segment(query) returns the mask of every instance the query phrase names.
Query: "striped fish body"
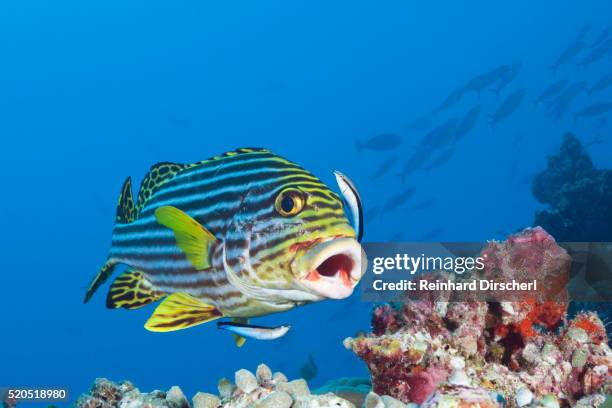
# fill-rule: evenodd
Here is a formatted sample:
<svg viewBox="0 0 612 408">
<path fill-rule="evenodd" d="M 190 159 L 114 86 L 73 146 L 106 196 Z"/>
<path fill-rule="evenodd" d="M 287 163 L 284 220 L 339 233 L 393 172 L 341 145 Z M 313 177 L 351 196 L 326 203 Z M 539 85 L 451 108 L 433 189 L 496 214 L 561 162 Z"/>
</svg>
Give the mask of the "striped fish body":
<svg viewBox="0 0 612 408">
<path fill-rule="evenodd" d="M 191 165 L 164 163 L 153 166 L 143 181 L 136 204 L 132 199 L 130 179 L 126 181 L 121 193 L 111 247 L 107 262 L 94 280 L 86 296 L 86 302 L 119 264 L 128 265 L 128 272 L 118 277 L 111 287 L 107 300 L 107 307 L 136 308 L 174 294 L 181 295 L 166 304 L 172 310 L 195 307 L 200 303 L 207 307 L 194 314 L 216 318 L 221 316 L 238 317 L 252 317 L 287 310 L 298 305 L 328 298 L 341 298 L 349 295 L 363 273 L 362 250 L 347 219 L 340 197 L 313 175 L 301 167 L 264 149 L 240 149 Z M 188 328 L 192 323 L 190 314 L 181 325 Z M 175 228 L 172 223 L 184 224 Z"/>
</svg>

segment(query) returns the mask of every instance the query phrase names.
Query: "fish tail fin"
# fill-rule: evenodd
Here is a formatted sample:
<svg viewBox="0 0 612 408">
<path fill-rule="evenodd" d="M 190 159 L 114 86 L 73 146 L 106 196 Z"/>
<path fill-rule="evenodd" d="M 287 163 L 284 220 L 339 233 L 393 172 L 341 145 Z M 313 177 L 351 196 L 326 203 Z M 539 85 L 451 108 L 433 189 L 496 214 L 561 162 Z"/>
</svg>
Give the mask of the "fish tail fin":
<svg viewBox="0 0 612 408">
<path fill-rule="evenodd" d="M 116 214 L 116 218 L 115 222 L 119 224 L 128 224 L 134 220 L 135 210 L 135 206 L 132 193 L 132 188 L 131 179 L 129 176 L 124 182 L 121 191 L 118 202 Z"/>
<path fill-rule="evenodd" d="M 106 307 L 110 309 L 121 308 L 130 309 L 136 309 L 161 299 L 166 293 L 156 290 L 145 276 L 143 272 L 135 270 L 128 270 L 117 277 L 110 287 L 106 301 Z"/>
<path fill-rule="evenodd" d="M 236 347 L 241 347 L 246 343 L 247 339 L 244 337 L 236 333 L 231 333 L 235 343 Z M 240 324 L 248 324 L 248 318 L 241 318 L 237 317 L 239 318 L 234 318 L 233 317 L 232 322 Z"/>
<path fill-rule="evenodd" d="M 235 343 L 236 346 L 240 348 L 241 347 L 246 343 L 246 338 L 240 335 L 233 333 L 232 333 Z"/>
<path fill-rule="evenodd" d="M 105 283 L 107 279 L 111 276 L 118 262 L 113 259 L 108 259 L 101 268 L 90 284 L 85 295 L 84 303 L 90 302 L 89 301 L 93 295 L 100 286 Z"/>
</svg>

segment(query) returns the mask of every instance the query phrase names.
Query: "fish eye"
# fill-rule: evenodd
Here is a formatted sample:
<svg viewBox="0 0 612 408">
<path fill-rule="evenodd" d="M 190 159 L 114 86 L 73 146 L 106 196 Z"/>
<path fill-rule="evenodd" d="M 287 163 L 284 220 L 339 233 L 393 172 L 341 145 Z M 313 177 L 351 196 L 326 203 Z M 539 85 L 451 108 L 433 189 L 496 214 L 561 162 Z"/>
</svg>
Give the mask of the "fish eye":
<svg viewBox="0 0 612 408">
<path fill-rule="evenodd" d="M 281 192 L 277 197 L 275 201 L 275 208 L 277 212 L 281 215 L 285 217 L 293 216 L 297 214 L 304 208 L 305 202 L 305 197 L 303 193 L 299 190 L 295 189 L 286 189 Z"/>
</svg>

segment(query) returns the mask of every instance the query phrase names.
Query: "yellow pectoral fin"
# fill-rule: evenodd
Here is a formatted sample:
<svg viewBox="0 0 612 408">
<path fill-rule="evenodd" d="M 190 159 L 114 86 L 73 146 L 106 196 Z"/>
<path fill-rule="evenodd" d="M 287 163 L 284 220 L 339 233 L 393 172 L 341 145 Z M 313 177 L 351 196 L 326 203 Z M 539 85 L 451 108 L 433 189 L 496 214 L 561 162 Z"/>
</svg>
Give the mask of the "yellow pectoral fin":
<svg viewBox="0 0 612 408">
<path fill-rule="evenodd" d="M 142 272 L 134 270 L 129 270 L 117 277 L 111 286 L 108 293 L 106 303 L 107 308 L 113 309 L 115 308 L 136 309 L 158 300 L 165 296 L 163 292 L 156 290 L 146 278 Z"/>
<path fill-rule="evenodd" d="M 216 239 L 213 234 L 191 217 L 179 209 L 171 206 L 164 206 L 159 208 L 154 212 L 158 223 L 167 227 L 173 230 L 177 245 L 185 254 L 194 267 L 199 270 L 210 268 L 209 253 L 209 249 L 211 245 Z"/>
<path fill-rule="evenodd" d="M 156 309 L 145 325 L 145 329 L 156 332 L 164 332 L 180 330 L 207 322 L 222 317 L 222 313 L 213 306 L 201 302 L 195 298 L 185 293 L 176 293 L 167 297 Z"/>
</svg>

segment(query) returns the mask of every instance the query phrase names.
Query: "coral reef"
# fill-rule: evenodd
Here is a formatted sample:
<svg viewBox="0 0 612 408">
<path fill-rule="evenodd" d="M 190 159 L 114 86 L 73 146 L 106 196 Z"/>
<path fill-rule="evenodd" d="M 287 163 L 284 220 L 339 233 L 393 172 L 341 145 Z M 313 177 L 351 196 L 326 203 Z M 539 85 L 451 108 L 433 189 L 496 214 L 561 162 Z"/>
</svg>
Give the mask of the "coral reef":
<svg viewBox="0 0 612 408">
<path fill-rule="evenodd" d="M 330 392 L 315 394 L 311 393 L 305 380 L 301 379 L 289 381 L 285 375 L 279 372 L 273 373 L 267 365 L 261 364 L 254 373 L 244 369 L 238 370 L 235 374 L 234 383 L 226 379 L 220 379 L 218 387 L 219 395 L 198 392 L 192 399 L 191 405 L 178 386 L 174 386 L 168 392 L 156 391 L 148 393 L 142 393 L 129 382 L 114 383 L 106 379 L 97 379 L 88 394 L 81 395 L 75 404 L 79 408 L 216 408 L 326 408 L 354 408 L 353 403 Z"/>
<path fill-rule="evenodd" d="M 373 392 L 393 397 L 405 403 L 415 403 L 425 407 L 468 406 L 490 407 L 495 406 L 523 407 L 528 406 L 558 407 L 563 404 L 582 406 L 598 406 L 606 394 L 612 393 L 612 352 L 609 347 L 604 325 L 595 313 L 582 312 L 568 322 L 566 318 L 567 303 L 562 302 L 564 286 L 551 278 L 543 296 L 498 302 L 473 301 L 444 303 L 421 300 L 381 305 L 375 308 L 372 319 L 373 334 L 345 339 L 345 345 L 366 362 L 372 378 Z M 569 256 L 543 228 L 531 228 L 512 236 L 506 242 L 490 242 L 480 254 L 486 258 L 484 274 L 498 274 L 516 276 L 517 272 L 540 277 L 563 276 L 571 262 Z"/>
<path fill-rule="evenodd" d="M 75 405 L 80 408 L 110 408 L 114 407 L 131 408 L 147 407 L 154 408 L 186 408 L 190 406 L 182 391 L 177 387 L 173 387 L 167 392 L 157 390 L 149 393 L 142 393 L 131 383 L 127 381 L 116 383 L 103 378 L 99 378 L 95 380 L 88 394 L 84 394 L 79 397 Z"/>
<path fill-rule="evenodd" d="M 566 133 L 559 154 L 551 155 L 548 159 L 548 167 L 540 173 L 536 175 L 533 181 L 532 190 L 534 197 L 542 203 L 550 205 L 550 209 L 536 212 L 535 219 L 535 225 L 541 225 L 558 240 L 564 242 L 597 242 L 612 242 L 612 179 L 612 170 L 595 168 L 589 156 L 578 139 L 570 133 Z"/>
<path fill-rule="evenodd" d="M 547 283 L 535 294 L 509 298 L 467 298 L 462 301 L 451 301 L 446 296 L 377 305 L 372 313 L 372 333 L 345 339 L 344 345 L 366 362 L 372 378 L 344 378 L 335 380 L 312 392 L 304 378 L 290 381 L 281 372 L 274 373 L 262 363 L 254 373 L 244 369 L 238 370 L 233 380 L 221 379 L 218 385 L 218 395 L 199 392 L 189 401 L 176 385 L 167 391 L 142 393 L 129 382 L 115 383 L 98 378 L 88 394 L 82 395 L 75 404 L 80 408 L 351 408 L 357 407 L 372 408 L 464 408 L 521 407 L 525 408 L 600 407 L 612 390 L 612 352 L 609 346 L 605 325 L 596 313 L 581 311 L 569 320 L 567 316 L 567 276 L 573 260 L 542 227 L 524 229 L 503 242 L 491 241 L 480 251 L 485 263 L 480 277 L 487 279 L 537 278 Z"/>
</svg>

